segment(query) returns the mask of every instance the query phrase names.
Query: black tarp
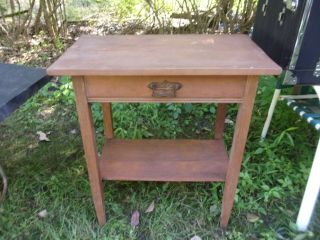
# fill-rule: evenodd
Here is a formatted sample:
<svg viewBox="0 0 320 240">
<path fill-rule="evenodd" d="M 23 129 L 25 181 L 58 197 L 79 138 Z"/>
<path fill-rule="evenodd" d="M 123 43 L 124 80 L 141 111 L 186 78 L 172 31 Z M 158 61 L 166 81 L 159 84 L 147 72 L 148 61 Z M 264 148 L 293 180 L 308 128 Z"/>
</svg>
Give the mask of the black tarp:
<svg viewBox="0 0 320 240">
<path fill-rule="evenodd" d="M 11 64 L 6 64 L 0 63 L 0 122 L 5 118 L 22 104 L 51 79 L 51 77 L 47 76 L 45 69 L 39 68 L 32 68 L 24 66 Z"/>
</svg>

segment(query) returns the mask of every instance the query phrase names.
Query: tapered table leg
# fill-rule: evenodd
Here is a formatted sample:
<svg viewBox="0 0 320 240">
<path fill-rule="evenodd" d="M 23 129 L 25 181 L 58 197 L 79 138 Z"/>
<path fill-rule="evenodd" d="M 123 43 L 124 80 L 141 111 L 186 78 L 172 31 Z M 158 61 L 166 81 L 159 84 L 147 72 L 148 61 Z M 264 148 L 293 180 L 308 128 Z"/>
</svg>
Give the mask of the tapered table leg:
<svg viewBox="0 0 320 240">
<path fill-rule="evenodd" d="M 227 104 L 223 103 L 219 103 L 217 109 L 217 113 L 215 127 L 214 135 L 215 139 L 219 139 L 223 138 L 224 127 L 225 125 L 225 120 L 227 112 Z"/>
<path fill-rule="evenodd" d="M 254 105 L 254 101 L 258 82 L 258 78 L 254 77 L 248 76 L 244 95 L 244 99 L 239 108 L 237 116 L 235 128 L 232 145 L 230 153 L 229 162 L 227 171 L 222 204 L 222 209 L 221 214 L 220 225 L 223 229 L 227 227 L 233 205 L 235 192 L 237 187 L 238 179 L 239 175 L 244 152 L 248 133 L 252 111 Z"/>
<path fill-rule="evenodd" d="M 103 186 L 102 179 L 100 175 L 99 164 L 96 147 L 95 134 L 90 106 L 87 100 L 85 88 L 84 81 L 82 77 L 73 77 L 73 84 L 75 92 L 75 96 L 77 109 L 81 132 L 86 161 L 93 200 L 99 224 L 102 225 L 106 222 L 104 202 Z"/>
<path fill-rule="evenodd" d="M 102 108 L 104 124 L 104 133 L 107 139 L 112 139 L 113 137 L 113 129 L 112 112 L 111 103 L 102 103 Z"/>
</svg>

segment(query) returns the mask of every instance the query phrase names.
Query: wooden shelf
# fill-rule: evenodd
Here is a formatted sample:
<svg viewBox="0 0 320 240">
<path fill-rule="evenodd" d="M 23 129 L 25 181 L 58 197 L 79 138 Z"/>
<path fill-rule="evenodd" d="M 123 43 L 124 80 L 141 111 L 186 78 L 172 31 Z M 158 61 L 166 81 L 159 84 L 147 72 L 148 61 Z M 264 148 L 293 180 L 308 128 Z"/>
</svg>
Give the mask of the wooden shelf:
<svg viewBox="0 0 320 240">
<path fill-rule="evenodd" d="M 225 181 L 228 162 L 228 156 L 224 144 L 222 140 L 123 140 L 114 139 L 106 141 L 100 160 L 100 170 L 102 178 L 106 180 L 123 180 L 156 181 L 197 181 L 201 182 L 208 181 Z"/>
</svg>

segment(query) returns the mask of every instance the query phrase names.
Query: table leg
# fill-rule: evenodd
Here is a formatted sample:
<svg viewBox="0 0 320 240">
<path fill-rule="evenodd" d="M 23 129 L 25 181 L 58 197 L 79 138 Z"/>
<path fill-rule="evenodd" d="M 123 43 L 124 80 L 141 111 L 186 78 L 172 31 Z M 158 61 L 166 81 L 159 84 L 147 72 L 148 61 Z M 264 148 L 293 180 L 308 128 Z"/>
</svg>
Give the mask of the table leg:
<svg viewBox="0 0 320 240">
<path fill-rule="evenodd" d="M 258 82 L 258 78 L 254 77 L 248 76 L 244 96 L 244 101 L 240 105 L 237 116 L 232 145 L 230 153 L 230 157 L 227 171 L 223 197 L 220 224 L 221 228 L 226 228 L 231 214 L 231 210 L 233 206 L 234 197 L 237 186 L 240 170 L 246 143 L 250 122 Z"/>
<path fill-rule="evenodd" d="M 85 89 L 84 81 L 82 77 L 73 77 L 73 84 L 75 92 L 75 96 L 77 109 L 81 132 L 86 161 L 93 200 L 99 224 L 102 225 L 106 222 L 104 202 L 103 185 L 102 179 L 100 175 L 99 164 L 99 160 L 97 154 L 94 126 L 93 125 L 92 114 L 90 106 L 87 101 Z"/>
<path fill-rule="evenodd" d="M 219 103 L 217 109 L 217 113 L 215 127 L 214 137 L 215 139 L 219 139 L 223 138 L 224 127 L 225 125 L 225 120 L 227 112 L 227 104 L 223 103 Z"/>
<path fill-rule="evenodd" d="M 102 108 L 104 124 L 104 132 L 107 139 L 112 139 L 113 137 L 113 129 L 112 114 L 112 110 L 111 103 L 102 103 Z"/>
</svg>

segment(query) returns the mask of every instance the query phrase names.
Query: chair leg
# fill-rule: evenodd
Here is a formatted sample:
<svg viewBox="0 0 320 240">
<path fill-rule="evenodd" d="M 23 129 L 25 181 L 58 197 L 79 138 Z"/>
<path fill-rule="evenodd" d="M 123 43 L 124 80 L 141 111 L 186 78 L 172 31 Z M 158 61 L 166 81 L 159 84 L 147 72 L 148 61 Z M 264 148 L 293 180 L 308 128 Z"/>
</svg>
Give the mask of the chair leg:
<svg viewBox="0 0 320 240">
<path fill-rule="evenodd" d="M 302 231 L 306 231 L 310 222 L 314 208 L 315 207 L 320 188 L 319 170 L 320 168 L 320 140 L 319 140 L 314 159 L 311 169 L 307 184 L 303 198 L 300 208 L 296 224 L 297 224 L 298 230 Z"/>
<path fill-rule="evenodd" d="M 273 96 L 272 101 L 269 108 L 267 118 L 264 124 L 264 125 L 261 136 L 261 140 L 265 139 L 266 135 L 267 135 L 268 131 L 273 115 L 275 108 L 281 92 L 281 89 L 276 89 Z"/>
</svg>

